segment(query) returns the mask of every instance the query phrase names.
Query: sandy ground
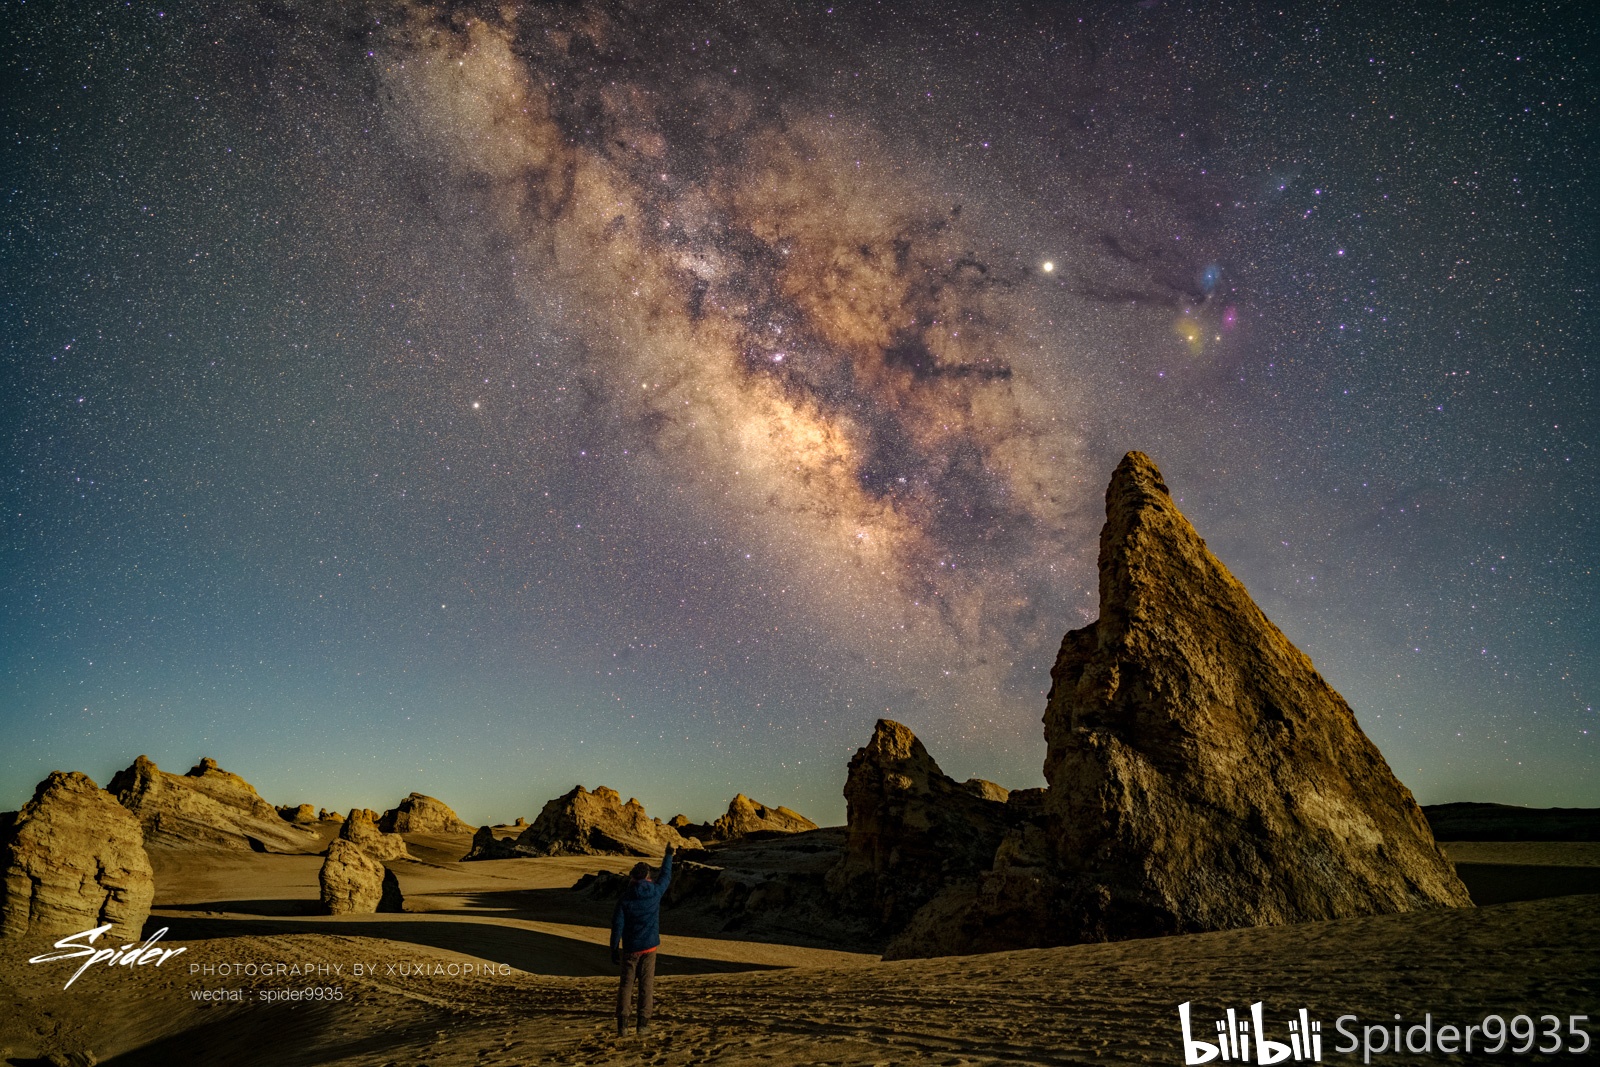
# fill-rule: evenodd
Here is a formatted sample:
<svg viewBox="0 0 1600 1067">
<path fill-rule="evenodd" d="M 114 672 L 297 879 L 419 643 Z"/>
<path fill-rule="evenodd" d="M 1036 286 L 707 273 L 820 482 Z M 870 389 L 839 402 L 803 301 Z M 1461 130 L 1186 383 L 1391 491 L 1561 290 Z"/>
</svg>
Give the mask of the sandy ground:
<svg viewBox="0 0 1600 1067">
<path fill-rule="evenodd" d="M 581 872 L 631 866 L 627 859 L 569 858 L 458 864 L 466 839 L 410 837 L 415 860 L 394 865 L 407 898 L 408 914 L 336 918 L 312 915 L 318 857 L 196 852 L 155 854 L 159 900 L 148 931 L 168 927 L 163 944 L 187 950 L 158 967 L 96 967 L 62 990 L 77 962 L 29 964 L 47 944 L 5 945 L 0 954 L 0 1059 L 29 1064 L 48 1054 L 93 1053 L 102 1064 L 355 1064 L 445 1067 L 482 1064 L 951 1064 L 1183 1063 L 1176 1005 L 1191 1000 L 1197 1026 L 1208 1030 L 1225 1009 L 1262 1001 L 1273 1033 L 1300 1007 L 1324 1023 L 1324 1062 L 1361 1063 L 1360 1055 L 1339 1055 L 1335 1018 L 1356 1014 L 1358 1027 L 1392 1021 L 1477 1024 L 1485 1014 L 1585 1015 L 1596 1046 L 1585 1056 L 1525 1057 L 1539 1062 L 1595 1062 L 1600 1056 L 1600 895 L 1594 892 L 1456 910 L 928 961 L 881 962 L 876 956 L 733 940 L 702 929 L 680 929 L 666 912 L 654 1034 L 620 1041 L 613 1034 L 614 981 L 605 948 L 608 905 L 566 890 Z M 1463 867 L 1538 871 L 1600 869 L 1600 849 L 1585 845 L 1466 842 L 1447 846 Z M 1477 1062 L 1436 1054 L 1375 1055 L 1378 1064 Z M 272 1002 L 267 996 L 311 989 L 310 1000 Z"/>
</svg>

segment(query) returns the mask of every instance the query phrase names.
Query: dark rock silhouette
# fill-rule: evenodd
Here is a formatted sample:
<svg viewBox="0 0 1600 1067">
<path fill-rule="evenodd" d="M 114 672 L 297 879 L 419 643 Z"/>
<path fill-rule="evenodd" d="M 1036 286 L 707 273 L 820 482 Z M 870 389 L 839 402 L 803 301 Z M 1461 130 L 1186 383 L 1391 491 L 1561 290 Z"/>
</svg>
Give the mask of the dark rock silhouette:
<svg viewBox="0 0 1600 1067">
<path fill-rule="evenodd" d="M 844 859 L 828 874 L 828 887 L 852 910 L 872 916 L 887 929 L 898 929 L 948 882 L 972 877 L 989 868 L 1010 822 L 1001 787 L 976 779 L 961 784 L 944 774 L 909 728 L 889 720 L 878 720 L 871 740 L 850 761 L 845 790 L 847 805 L 847 839 Z"/>
<path fill-rule="evenodd" d="M 519 851 L 514 839 L 506 838 L 497 838 L 490 826 L 484 825 L 475 832 L 469 852 L 462 857 L 463 861 L 474 860 L 506 859 L 534 855 L 538 853 Z"/>
<path fill-rule="evenodd" d="M 1504 804 L 1463 802 L 1426 806 L 1422 809 L 1436 839 L 1442 841 L 1600 841 L 1600 808 L 1529 808 Z"/>
</svg>

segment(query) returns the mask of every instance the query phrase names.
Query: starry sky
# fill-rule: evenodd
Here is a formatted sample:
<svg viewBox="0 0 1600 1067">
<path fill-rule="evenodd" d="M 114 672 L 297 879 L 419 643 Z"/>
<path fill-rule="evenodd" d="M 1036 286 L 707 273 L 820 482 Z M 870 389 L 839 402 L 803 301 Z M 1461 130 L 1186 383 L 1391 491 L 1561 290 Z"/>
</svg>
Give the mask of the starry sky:
<svg viewBox="0 0 1600 1067">
<path fill-rule="evenodd" d="M 1149 452 L 1206 541 L 1340 692 L 1418 800 L 1600 805 L 1600 600 L 1595 366 L 1597 28 L 1584 3 L 1407 4 L 933 3 L 65 3 L 1 0 L 4 154 L 0 161 L 0 298 L 5 472 L 0 530 L 0 807 L 16 807 L 50 769 L 83 769 L 102 783 L 140 752 L 178 772 L 209 754 L 278 803 L 386 807 L 413 789 L 442 797 L 473 822 L 528 816 L 574 783 L 614 786 L 658 815 L 713 816 L 736 790 L 840 823 L 845 762 L 882 715 L 911 725 L 950 774 L 1042 785 L 1044 690 L 1061 634 L 1096 617 L 1094 557 L 1106 479 L 1125 450 Z"/>
</svg>

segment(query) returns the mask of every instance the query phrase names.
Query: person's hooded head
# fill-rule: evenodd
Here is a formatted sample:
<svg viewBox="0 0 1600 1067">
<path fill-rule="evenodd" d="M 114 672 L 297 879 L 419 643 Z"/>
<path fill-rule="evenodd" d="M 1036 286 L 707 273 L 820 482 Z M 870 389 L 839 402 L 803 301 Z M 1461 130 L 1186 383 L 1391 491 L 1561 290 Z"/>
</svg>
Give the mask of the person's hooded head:
<svg viewBox="0 0 1600 1067">
<path fill-rule="evenodd" d="M 643 862 L 638 862 L 632 869 L 630 873 L 631 880 L 636 883 L 645 881 L 649 879 L 650 869 L 648 865 Z"/>
</svg>

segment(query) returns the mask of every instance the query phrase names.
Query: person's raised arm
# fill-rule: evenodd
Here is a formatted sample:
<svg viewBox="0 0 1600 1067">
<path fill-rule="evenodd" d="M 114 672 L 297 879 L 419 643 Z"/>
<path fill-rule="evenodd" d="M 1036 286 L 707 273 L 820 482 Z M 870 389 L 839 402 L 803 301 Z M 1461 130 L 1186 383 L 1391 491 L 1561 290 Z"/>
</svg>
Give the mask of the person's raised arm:
<svg viewBox="0 0 1600 1067">
<path fill-rule="evenodd" d="M 624 920 L 623 901 L 619 899 L 614 910 L 610 940 L 610 950 L 612 961 L 615 965 L 620 963 L 620 952 L 623 933 Z"/>
<path fill-rule="evenodd" d="M 673 847 L 669 845 L 666 849 L 663 862 L 657 882 L 660 894 L 664 895 L 671 881 L 674 853 Z"/>
</svg>

